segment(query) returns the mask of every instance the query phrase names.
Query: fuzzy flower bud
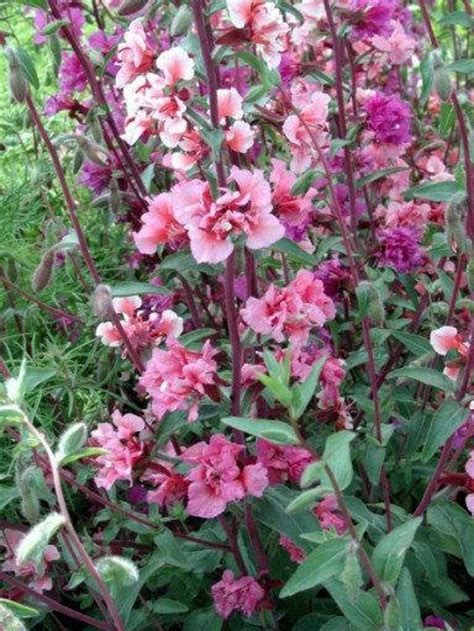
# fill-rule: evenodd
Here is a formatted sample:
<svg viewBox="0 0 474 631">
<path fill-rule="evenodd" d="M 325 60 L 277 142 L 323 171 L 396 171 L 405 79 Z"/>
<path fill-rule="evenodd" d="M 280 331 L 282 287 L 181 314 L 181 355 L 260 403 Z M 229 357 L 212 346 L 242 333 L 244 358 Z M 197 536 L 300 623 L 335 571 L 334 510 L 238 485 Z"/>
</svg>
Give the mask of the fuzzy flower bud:
<svg viewBox="0 0 474 631">
<path fill-rule="evenodd" d="M 148 0 L 124 0 L 120 6 L 118 10 L 118 14 L 125 17 L 132 15 L 145 8 L 148 3 Z"/>
<path fill-rule="evenodd" d="M 114 313 L 112 301 L 112 293 L 110 287 L 104 284 L 100 284 L 94 289 L 93 300 L 93 311 L 96 316 L 103 321 L 111 318 L 113 313 Z"/>
<path fill-rule="evenodd" d="M 6 48 L 6 53 L 9 70 L 9 86 L 11 94 L 14 100 L 19 103 L 24 103 L 29 93 L 29 88 L 28 81 L 26 77 L 17 54 L 11 47 Z"/>
<path fill-rule="evenodd" d="M 118 215 L 121 209 L 121 193 L 116 179 L 112 178 L 110 185 L 110 195 L 108 200 L 109 202 L 109 209 L 114 216 Z"/>
<path fill-rule="evenodd" d="M 44 254 L 42 259 L 35 271 L 32 282 L 32 287 L 35 292 L 40 292 L 48 286 L 51 280 L 54 261 L 55 256 L 54 249 L 50 249 Z"/>
</svg>

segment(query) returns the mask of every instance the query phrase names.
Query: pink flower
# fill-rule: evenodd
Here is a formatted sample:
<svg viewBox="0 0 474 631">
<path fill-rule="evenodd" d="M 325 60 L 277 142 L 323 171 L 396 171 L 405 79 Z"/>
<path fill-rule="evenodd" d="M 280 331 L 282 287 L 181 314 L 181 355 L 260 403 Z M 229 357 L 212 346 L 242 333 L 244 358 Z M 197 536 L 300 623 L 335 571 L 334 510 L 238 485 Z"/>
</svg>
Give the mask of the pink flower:
<svg viewBox="0 0 474 631">
<path fill-rule="evenodd" d="M 334 495 L 328 495 L 315 507 L 314 512 L 319 521 L 321 526 L 324 530 L 335 529 L 338 535 L 344 534 L 348 527 L 347 519 L 339 512 L 336 496 Z"/>
<path fill-rule="evenodd" d="M 391 64 L 398 65 L 405 64 L 412 56 L 418 43 L 406 33 L 401 23 L 397 21 L 392 21 L 393 31 L 389 36 L 376 35 L 372 38 L 372 42 L 375 47 L 382 52 L 386 53 Z"/>
<path fill-rule="evenodd" d="M 236 183 L 238 191 L 225 190 L 216 201 L 212 200 L 210 189 L 208 184 L 199 180 L 193 180 L 179 184 L 173 188 L 175 215 L 188 231 L 193 255 L 197 262 L 217 263 L 223 261 L 230 255 L 234 248 L 232 237 L 237 237 L 244 233 L 247 237 L 247 248 L 256 249 L 270 246 L 284 235 L 284 228 L 272 214 L 270 185 L 264 180 L 263 172 L 259 170 L 251 171 L 232 167 L 230 179 Z"/>
<path fill-rule="evenodd" d="M 298 484 L 302 474 L 308 464 L 314 460 L 309 451 L 303 448 L 290 446 L 283 446 L 272 443 L 263 439 L 258 439 L 256 444 L 257 448 L 257 459 L 267 470 L 270 484 L 277 484 L 287 482 Z"/>
<path fill-rule="evenodd" d="M 451 350 L 459 350 L 464 348 L 461 338 L 456 328 L 451 326 L 444 326 L 432 331 L 430 335 L 430 341 L 431 345 L 437 354 L 444 356 Z"/>
<path fill-rule="evenodd" d="M 187 235 L 185 229 L 176 219 L 172 203 L 173 197 L 171 193 L 162 193 L 150 199 L 148 203 L 149 211 L 143 214 L 141 218 L 143 225 L 139 232 L 133 233 L 133 237 L 138 249 L 141 253 L 151 255 L 155 253 L 158 245 L 169 245 L 176 250 L 187 241 Z"/>
<path fill-rule="evenodd" d="M 273 188 L 273 195 L 272 199 L 273 203 L 274 211 L 280 219 L 286 222 L 297 225 L 302 223 L 306 218 L 312 209 L 312 198 L 315 192 L 312 188 L 303 196 L 296 196 L 292 195 L 291 190 L 296 181 L 296 175 L 287 169 L 283 161 L 276 159 L 272 159 L 272 172 L 270 178 Z"/>
<path fill-rule="evenodd" d="M 287 551 L 292 561 L 298 564 L 302 563 L 306 558 L 306 553 L 300 548 L 288 537 L 284 535 L 280 535 L 279 544 Z"/>
<path fill-rule="evenodd" d="M 212 518 L 224 512 L 229 502 L 242 500 L 248 494 L 259 498 L 268 484 L 267 470 L 259 463 L 244 466 L 236 459 L 245 447 L 230 442 L 224 435 L 216 434 L 211 437 L 209 444 L 202 442 L 192 446 L 183 452 L 182 459 L 193 466 L 187 478 L 191 483 L 188 490 L 188 513 L 195 516 L 206 518 Z"/>
<path fill-rule="evenodd" d="M 16 557 L 16 551 L 25 534 L 21 531 L 5 528 L 3 532 L 4 536 L 0 540 L 0 547 L 5 548 L 6 552 L 2 565 L 2 570 L 6 572 L 12 572 L 19 578 L 26 580 L 27 585 L 36 592 L 41 593 L 46 590 L 51 590 L 53 586 L 53 581 L 47 574 L 50 563 L 61 558 L 58 549 L 53 545 L 47 545 L 44 550 L 41 563 L 37 566 L 33 562 L 19 563 Z"/>
<path fill-rule="evenodd" d="M 263 2 L 259 0 L 227 0 L 227 6 L 232 24 L 238 29 L 249 28 L 250 40 L 254 43 L 257 53 L 261 55 L 271 69 L 278 67 L 281 59 L 281 53 L 287 49 L 286 35 L 290 27 L 285 23 L 279 10 L 273 2 Z"/>
<path fill-rule="evenodd" d="M 167 350 L 155 349 L 140 380 L 140 384 L 151 398 L 153 412 L 160 420 L 169 412 L 180 410 L 188 410 L 188 419 L 192 421 L 196 420 L 200 400 L 215 387 L 217 364 L 213 358 L 217 351 L 213 349 L 209 341 L 205 343 L 201 352 L 189 350 L 174 340 L 170 338 Z"/>
<path fill-rule="evenodd" d="M 155 50 L 145 32 L 140 18 L 132 21 L 124 35 L 124 42 L 118 46 L 117 58 L 120 65 L 120 68 L 116 77 L 116 84 L 118 88 L 123 88 L 126 84 L 131 82 L 137 76 L 146 72 L 152 67 L 154 58 Z"/>
<path fill-rule="evenodd" d="M 135 313 L 142 305 L 142 299 L 138 296 L 130 296 L 126 297 L 122 297 L 114 298 L 112 302 L 115 313 L 124 315 L 127 320 L 131 319 Z"/>
<path fill-rule="evenodd" d="M 177 46 L 161 53 L 157 59 L 156 63 L 156 67 L 162 71 L 164 76 L 166 86 L 174 87 L 177 82 L 191 80 L 194 75 L 194 62 L 183 48 Z"/>
<path fill-rule="evenodd" d="M 220 581 L 212 586 L 211 591 L 214 602 L 215 609 L 219 616 L 226 620 L 235 611 L 239 611 L 248 617 L 260 608 L 265 596 L 265 591 L 253 577 L 249 576 L 243 576 L 239 579 L 235 579 L 232 570 L 225 570 Z"/>
<path fill-rule="evenodd" d="M 333 301 L 324 292 L 324 286 L 321 280 L 316 279 L 313 273 L 307 270 L 300 270 L 295 278 L 286 288 L 280 289 L 271 284 L 262 298 L 250 297 L 247 301 L 245 308 L 241 310 L 241 315 L 246 324 L 257 333 L 272 336 L 278 343 L 288 338 L 294 344 L 300 347 L 307 341 L 311 328 L 315 326 L 321 327 L 329 320 L 335 317 L 335 307 Z"/>
<path fill-rule="evenodd" d="M 466 496 L 465 500 L 466 506 L 470 512 L 474 517 L 474 493 L 471 493 Z"/>
<path fill-rule="evenodd" d="M 224 124 L 226 118 L 231 118 L 235 120 L 240 120 L 243 116 L 242 103 L 243 99 L 234 87 L 227 89 L 221 89 L 217 90 L 218 108 L 218 115 L 221 124 Z"/>
<path fill-rule="evenodd" d="M 232 150 L 238 153 L 246 153 L 252 146 L 254 142 L 254 133 L 251 127 L 247 122 L 238 120 L 233 123 L 228 130 L 224 132 L 226 142 L 228 147 Z"/>
<path fill-rule="evenodd" d="M 93 445 L 104 449 L 108 452 L 95 458 L 95 462 L 99 470 L 95 478 L 96 485 L 108 490 L 119 480 L 127 480 L 131 485 L 134 465 L 142 458 L 144 451 L 144 444 L 137 435 L 145 429 L 145 423 L 142 418 L 132 414 L 123 415 L 116 409 L 112 415 L 113 425 L 109 423 L 100 423 L 91 434 Z"/>
<path fill-rule="evenodd" d="M 155 487 L 147 493 L 147 501 L 150 503 L 155 503 L 161 506 L 171 506 L 177 502 L 183 500 L 187 495 L 189 483 L 182 474 L 177 472 L 172 464 L 168 461 L 158 459 L 150 462 L 147 469 L 140 479 L 151 484 Z M 166 448 L 166 455 L 177 457 L 176 451 L 173 446 L 169 443 Z"/>
</svg>

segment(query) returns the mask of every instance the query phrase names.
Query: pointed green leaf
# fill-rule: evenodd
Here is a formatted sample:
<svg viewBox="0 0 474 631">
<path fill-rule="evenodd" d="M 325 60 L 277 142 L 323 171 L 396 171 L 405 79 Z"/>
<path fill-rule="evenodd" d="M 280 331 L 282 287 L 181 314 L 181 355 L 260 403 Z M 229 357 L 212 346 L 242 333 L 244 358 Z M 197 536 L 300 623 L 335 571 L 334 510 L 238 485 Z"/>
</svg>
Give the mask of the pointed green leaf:
<svg viewBox="0 0 474 631">
<path fill-rule="evenodd" d="M 226 417 L 221 420 L 224 424 L 248 434 L 269 440 L 278 444 L 298 444 L 299 440 L 292 427 L 288 424 L 274 420 L 254 419 L 235 417 Z"/>
<path fill-rule="evenodd" d="M 381 540 L 374 549 L 372 560 L 376 571 L 380 579 L 389 583 L 395 584 L 402 569 L 406 552 L 411 545 L 415 536 L 417 530 L 422 520 L 421 516 L 408 521 L 394 529 Z"/>
</svg>

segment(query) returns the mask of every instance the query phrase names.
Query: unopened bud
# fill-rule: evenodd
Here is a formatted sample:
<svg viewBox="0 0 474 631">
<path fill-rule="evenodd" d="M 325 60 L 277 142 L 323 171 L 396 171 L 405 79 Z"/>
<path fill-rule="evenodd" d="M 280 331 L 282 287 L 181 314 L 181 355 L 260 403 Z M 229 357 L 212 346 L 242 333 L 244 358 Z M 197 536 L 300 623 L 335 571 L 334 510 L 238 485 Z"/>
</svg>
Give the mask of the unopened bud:
<svg viewBox="0 0 474 631">
<path fill-rule="evenodd" d="M 44 255 L 34 274 L 32 282 L 32 287 L 35 292 L 40 292 L 48 286 L 51 280 L 55 254 L 53 249 L 49 249 Z"/>
<path fill-rule="evenodd" d="M 83 152 L 80 147 L 77 147 L 74 153 L 73 158 L 73 162 L 72 167 L 74 175 L 75 174 L 77 174 L 81 168 L 85 157 Z"/>
<path fill-rule="evenodd" d="M 54 65 L 54 71 L 56 75 L 58 75 L 61 62 L 62 55 L 61 46 L 60 40 L 57 33 L 52 33 L 49 37 L 49 43 L 53 59 Z"/>
<path fill-rule="evenodd" d="M 22 513 L 27 520 L 33 524 L 37 522 L 40 514 L 40 502 L 36 490 L 35 467 L 29 467 L 20 474 L 18 482 L 18 486 L 21 498 L 21 509 Z"/>
<path fill-rule="evenodd" d="M 170 34 L 174 37 L 179 36 L 184 34 L 188 31 L 192 24 L 193 20 L 192 14 L 187 6 L 183 5 L 179 9 L 172 21 L 170 29 Z"/>
<path fill-rule="evenodd" d="M 102 284 L 98 284 L 94 291 L 93 298 L 93 312 L 100 320 L 104 321 L 110 319 L 114 313 L 112 301 L 112 294 L 111 289 L 108 285 Z"/>
<path fill-rule="evenodd" d="M 114 177 L 110 183 L 109 209 L 113 215 L 119 214 L 121 209 L 121 193 L 116 179 Z"/>
<path fill-rule="evenodd" d="M 451 76 L 449 72 L 443 65 L 435 67 L 434 71 L 433 82 L 433 86 L 435 90 L 439 96 L 443 101 L 447 101 L 449 99 L 452 89 Z"/>
<path fill-rule="evenodd" d="M 149 0 L 124 0 L 118 9 L 118 14 L 125 17 L 132 15 L 145 8 Z"/>
<path fill-rule="evenodd" d="M 447 239 L 453 250 L 460 252 L 467 252 L 468 244 L 464 223 L 467 212 L 467 196 L 463 191 L 453 196 L 448 206 L 446 214 L 447 226 Z"/>
<path fill-rule="evenodd" d="M 6 50 L 6 54 L 9 68 L 9 85 L 11 94 L 14 100 L 19 103 L 24 103 L 29 93 L 29 84 L 17 54 L 12 48 L 8 47 Z"/>
<path fill-rule="evenodd" d="M 469 259 L 467 266 L 467 279 L 469 291 L 470 291 L 471 295 L 474 294 L 474 258 L 471 256 Z"/>
<path fill-rule="evenodd" d="M 107 155 L 104 149 L 98 144 L 90 140 L 86 136 L 78 135 L 75 137 L 80 149 L 82 150 L 86 158 L 99 166 L 106 166 Z"/>
</svg>

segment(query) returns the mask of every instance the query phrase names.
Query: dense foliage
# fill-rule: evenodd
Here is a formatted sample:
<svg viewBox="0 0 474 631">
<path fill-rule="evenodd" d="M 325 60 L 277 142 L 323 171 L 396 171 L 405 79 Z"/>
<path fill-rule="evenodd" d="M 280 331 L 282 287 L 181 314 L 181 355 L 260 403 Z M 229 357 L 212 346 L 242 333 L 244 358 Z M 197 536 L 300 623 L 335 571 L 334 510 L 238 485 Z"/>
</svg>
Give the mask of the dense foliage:
<svg viewBox="0 0 474 631">
<path fill-rule="evenodd" d="M 474 20 L 469 0 L 412 4 L 394 0 L 33 0 L 0 2 L 2 69 L 9 96 L 0 101 L 2 196 L 0 247 L 1 319 L 0 358 L 0 625 L 1 629 L 234 630 L 414 631 L 424 628 L 471 630 L 473 623 L 474 515 L 474 307 L 474 100 L 472 38 Z"/>
</svg>

